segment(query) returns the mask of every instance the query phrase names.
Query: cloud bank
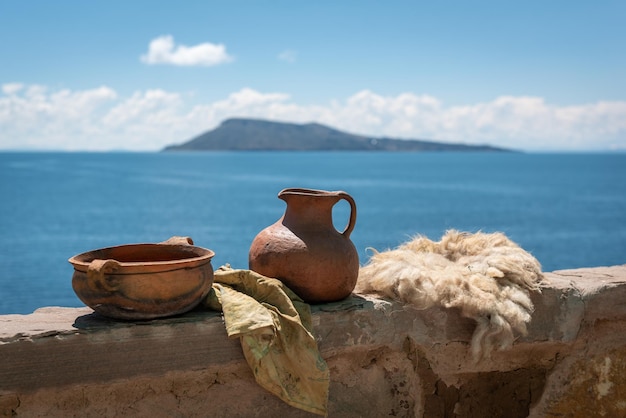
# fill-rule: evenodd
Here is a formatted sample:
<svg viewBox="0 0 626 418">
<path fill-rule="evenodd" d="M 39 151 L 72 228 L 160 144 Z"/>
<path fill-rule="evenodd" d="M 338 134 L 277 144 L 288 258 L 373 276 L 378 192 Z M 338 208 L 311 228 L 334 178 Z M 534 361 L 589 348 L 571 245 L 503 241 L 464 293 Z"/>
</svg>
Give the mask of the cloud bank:
<svg viewBox="0 0 626 418">
<path fill-rule="evenodd" d="M 178 66 L 213 66 L 231 61 L 232 57 L 227 54 L 225 46 L 221 44 L 204 43 L 193 46 L 189 46 L 181 45 L 175 46 L 174 39 L 171 35 L 166 35 L 155 38 L 150 42 L 148 52 L 140 57 L 141 61 L 149 65 L 160 64 L 166 64 Z"/>
<path fill-rule="evenodd" d="M 1 86 L 0 103 L 0 149 L 125 150 L 158 150 L 170 144 L 183 142 L 207 130 L 212 129 L 228 117 L 249 117 L 300 123 L 316 121 L 349 132 L 371 136 L 381 136 L 492 145 L 534 151 L 626 150 L 626 101 L 607 101 L 569 106 L 551 105 L 539 97 L 522 97 L 502 96 L 488 102 L 448 107 L 435 97 L 408 92 L 393 96 L 385 96 L 364 90 L 344 99 L 336 99 L 324 105 L 297 104 L 288 93 L 265 93 L 249 88 L 243 88 L 218 101 L 192 106 L 187 104 L 183 95 L 158 89 L 136 92 L 129 97 L 122 97 L 112 88 L 104 86 L 82 91 L 61 90 L 51 91 L 44 86 L 10 83 Z"/>
</svg>

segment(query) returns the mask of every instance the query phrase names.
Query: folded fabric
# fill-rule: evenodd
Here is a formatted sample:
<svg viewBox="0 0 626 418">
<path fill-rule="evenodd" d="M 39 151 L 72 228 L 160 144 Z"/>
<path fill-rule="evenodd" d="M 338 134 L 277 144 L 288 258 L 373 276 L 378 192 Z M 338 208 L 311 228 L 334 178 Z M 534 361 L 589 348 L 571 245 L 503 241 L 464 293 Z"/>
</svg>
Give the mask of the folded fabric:
<svg viewBox="0 0 626 418">
<path fill-rule="evenodd" d="M 310 307 L 282 283 L 278 279 L 268 278 L 250 270 L 236 270 L 224 265 L 216 271 L 212 290 L 204 301 L 205 306 L 223 313 L 227 333 L 231 338 L 239 337 L 244 355 L 253 373 L 258 384 L 290 405 L 306 411 L 326 416 L 327 409 L 329 382 L 329 373 L 326 363 L 319 353 L 316 341 L 311 332 L 311 320 Z"/>
</svg>

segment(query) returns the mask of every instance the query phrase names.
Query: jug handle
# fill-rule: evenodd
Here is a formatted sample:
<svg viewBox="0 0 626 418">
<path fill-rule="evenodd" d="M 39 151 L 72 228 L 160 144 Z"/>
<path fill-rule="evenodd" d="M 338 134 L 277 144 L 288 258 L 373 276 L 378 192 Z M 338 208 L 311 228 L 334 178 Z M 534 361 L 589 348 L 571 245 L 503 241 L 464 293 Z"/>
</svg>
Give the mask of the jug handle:
<svg viewBox="0 0 626 418">
<path fill-rule="evenodd" d="M 348 193 L 341 191 L 337 192 L 337 194 L 340 198 L 346 200 L 350 205 L 350 216 L 349 221 L 346 227 L 342 233 L 346 238 L 349 238 L 355 226 L 357 213 L 356 206 L 354 199 Z"/>
<path fill-rule="evenodd" d="M 119 284 L 106 279 L 103 275 L 111 273 L 118 269 L 120 265 L 117 261 L 110 259 L 105 260 L 95 259 L 89 264 L 87 275 L 88 279 L 94 287 L 101 288 L 111 292 L 116 291 L 119 286 Z"/>
</svg>

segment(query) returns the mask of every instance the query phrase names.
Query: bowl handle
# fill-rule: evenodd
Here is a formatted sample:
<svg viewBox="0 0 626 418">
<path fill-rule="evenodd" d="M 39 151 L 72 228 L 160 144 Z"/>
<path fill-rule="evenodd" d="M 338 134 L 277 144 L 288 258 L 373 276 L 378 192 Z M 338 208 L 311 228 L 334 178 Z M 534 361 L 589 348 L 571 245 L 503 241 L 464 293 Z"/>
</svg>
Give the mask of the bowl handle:
<svg viewBox="0 0 626 418">
<path fill-rule="evenodd" d="M 167 240 L 160 243 L 160 244 L 171 245 L 194 245 L 194 243 L 191 237 L 175 236 L 173 236 Z"/>
<path fill-rule="evenodd" d="M 120 265 L 117 261 L 110 259 L 105 260 L 95 259 L 89 265 L 87 275 L 88 279 L 95 288 L 101 288 L 112 292 L 117 290 L 120 284 L 104 277 L 105 274 L 109 274 L 118 269 Z"/>
</svg>

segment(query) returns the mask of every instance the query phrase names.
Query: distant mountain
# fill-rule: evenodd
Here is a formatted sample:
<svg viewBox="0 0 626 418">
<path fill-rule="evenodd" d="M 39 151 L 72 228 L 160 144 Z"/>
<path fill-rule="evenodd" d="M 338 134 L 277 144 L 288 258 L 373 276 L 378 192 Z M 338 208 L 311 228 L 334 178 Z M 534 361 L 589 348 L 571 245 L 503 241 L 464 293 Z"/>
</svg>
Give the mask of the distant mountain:
<svg viewBox="0 0 626 418">
<path fill-rule="evenodd" d="M 235 118 L 226 120 L 215 129 L 204 133 L 182 144 L 167 146 L 164 151 L 255 150 L 302 151 L 334 151 L 338 150 L 347 151 L 511 151 L 506 149 L 483 145 L 452 144 L 420 140 L 410 140 L 361 136 L 347 133 L 316 123 L 301 124 L 285 123 L 252 119 Z"/>
</svg>

